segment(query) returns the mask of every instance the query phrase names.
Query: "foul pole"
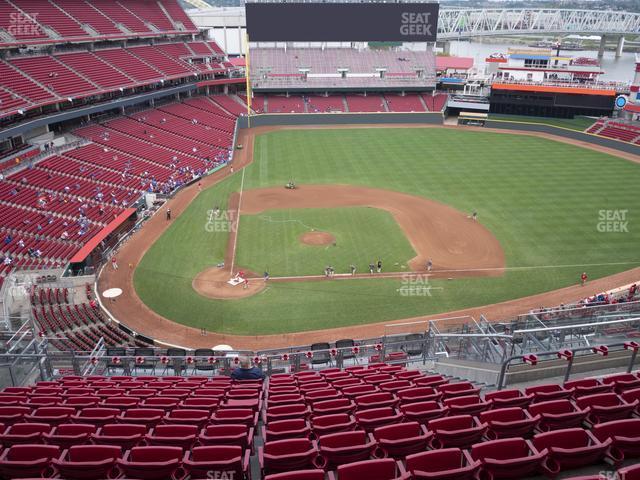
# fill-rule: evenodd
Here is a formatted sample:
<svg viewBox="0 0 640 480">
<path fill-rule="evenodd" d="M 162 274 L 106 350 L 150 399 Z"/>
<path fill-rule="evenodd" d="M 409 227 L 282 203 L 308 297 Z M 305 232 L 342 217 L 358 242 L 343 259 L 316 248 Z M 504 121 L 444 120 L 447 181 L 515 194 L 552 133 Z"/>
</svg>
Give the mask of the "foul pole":
<svg viewBox="0 0 640 480">
<path fill-rule="evenodd" d="M 251 114 L 252 94 L 250 78 L 250 59 L 249 42 L 249 38 L 248 33 L 245 33 L 245 75 L 246 81 L 247 103 L 247 127 L 251 129 L 251 119 L 250 121 Z"/>
</svg>

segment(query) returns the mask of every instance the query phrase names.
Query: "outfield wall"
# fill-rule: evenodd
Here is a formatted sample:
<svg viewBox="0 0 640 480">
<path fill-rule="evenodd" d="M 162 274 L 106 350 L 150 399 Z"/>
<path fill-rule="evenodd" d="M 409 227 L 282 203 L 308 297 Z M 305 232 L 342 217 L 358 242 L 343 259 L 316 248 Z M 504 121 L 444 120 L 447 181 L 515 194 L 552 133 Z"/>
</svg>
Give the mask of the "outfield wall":
<svg viewBox="0 0 640 480">
<path fill-rule="evenodd" d="M 544 133 L 567 138 L 617 150 L 636 155 L 640 155 L 640 146 L 621 141 L 583 132 L 560 127 L 535 123 L 533 117 L 531 122 L 523 122 L 500 120 L 492 120 L 490 117 L 485 124 L 486 127 L 491 128 L 513 130 L 517 130 L 525 132 L 535 132 Z"/>
<path fill-rule="evenodd" d="M 443 125 L 444 118 L 441 112 L 426 112 L 422 113 L 327 113 L 265 114 L 251 115 L 250 122 L 251 127 L 271 126 L 294 125 L 335 125 L 358 124 L 424 124 Z M 238 128 L 248 128 L 248 117 L 243 116 L 238 118 Z"/>
</svg>

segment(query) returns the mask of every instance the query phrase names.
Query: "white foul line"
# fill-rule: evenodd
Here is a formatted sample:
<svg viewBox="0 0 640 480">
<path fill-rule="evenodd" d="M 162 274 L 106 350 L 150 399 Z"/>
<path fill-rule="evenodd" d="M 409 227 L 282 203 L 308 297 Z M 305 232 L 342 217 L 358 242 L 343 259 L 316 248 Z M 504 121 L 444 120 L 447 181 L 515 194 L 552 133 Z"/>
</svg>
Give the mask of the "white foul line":
<svg viewBox="0 0 640 480">
<path fill-rule="evenodd" d="M 238 235 L 240 216 L 242 198 L 245 174 L 245 167 L 242 170 L 241 184 L 240 188 L 238 205 L 236 218 L 235 233 L 234 240 L 232 248 L 232 254 L 231 267 L 230 271 L 232 277 L 234 268 L 236 248 Z"/>
</svg>

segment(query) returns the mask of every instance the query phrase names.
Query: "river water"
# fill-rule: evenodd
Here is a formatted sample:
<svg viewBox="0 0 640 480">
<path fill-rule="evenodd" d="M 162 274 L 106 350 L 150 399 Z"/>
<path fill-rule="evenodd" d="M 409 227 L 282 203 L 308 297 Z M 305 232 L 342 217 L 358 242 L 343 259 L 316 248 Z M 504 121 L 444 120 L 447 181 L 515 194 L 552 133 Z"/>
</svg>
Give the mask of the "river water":
<svg viewBox="0 0 640 480">
<path fill-rule="evenodd" d="M 485 58 L 494 53 L 501 53 L 506 54 L 509 48 L 528 48 L 524 45 L 512 45 L 505 43 L 483 43 L 475 41 L 452 41 L 450 53 L 455 56 L 473 57 L 475 61 L 474 66 L 480 71 L 484 70 L 485 62 Z M 633 80 L 635 68 L 635 53 L 629 52 L 624 52 L 620 58 L 616 59 L 613 51 L 606 51 L 604 57 L 601 61 L 602 69 L 606 72 L 599 78 L 602 80 L 629 82 Z M 561 55 L 597 58 L 597 51 L 593 50 L 587 50 L 583 51 L 561 51 Z"/>
</svg>

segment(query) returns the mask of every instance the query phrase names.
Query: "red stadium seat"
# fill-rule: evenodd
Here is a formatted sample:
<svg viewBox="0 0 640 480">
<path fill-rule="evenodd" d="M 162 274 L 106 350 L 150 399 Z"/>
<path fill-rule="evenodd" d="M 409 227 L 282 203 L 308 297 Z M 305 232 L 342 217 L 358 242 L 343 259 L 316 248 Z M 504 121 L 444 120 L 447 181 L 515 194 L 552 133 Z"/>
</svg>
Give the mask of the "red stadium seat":
<svg viewBox="0 0 640 480">
<path fill-rule="evenodd" d="M 610 439 L 612 442 L 612 450 L 616 449 L 622 454 L 623 458 L 635 458 L 640 457 L 640 418 L 627 419 L 611 421 L 594 425 L 591 431 L 599 441 L 604 442 Z"/>
<path fill-rule="evenodd" d="M 313 415 L 328 415 L 342 413 L 351 414 L 356 408 L 356 404 L 351 400 L 347 398 L 337 398 L 335 399 L 313 402 L 311 410 Z"/>
<path fill-rule="evenodd" d="M 491 402 L 491 408 L 497 408 L 520 407 L 524 408 L 529 406 L 533 399 L 533 394 L 524 395 L 519 389 L 509 389 L 505 390 L 501 390 L 485 393 L 484 399 Z"/>
<path fill-rule="evenodd" d="M 391 459 L 379 459 L 371 460 L 361 461 L 339 466 L 337 469 L 337 480 L 358 480 L 362 479 L 373 480 L 393 480 L 399 477 L 399 469 L 395 460 Z"/>
<path fill-rule="evenodd" d="M 540 415 L 541 419 L 538 428 L 542 431 L 546 431 L 576 427 L 580 426 L 590 412 L 577 408 L 571 401 L 564 399 L 555 400 L 531 404 L 528 409 L 529 413 L 535 416 Z"/>
<path fill-rule="evenodd" d="M 332 470 L 339 465 L 369 459 L 376 447 L 376 442 L 363 430 L 357 430 L 345 432 L 335 433 L 321 436 L 318 441 L 320 459 L 315 463 L 326 470 Z"/>
<path fill-rule="evenodd" d="M 194 425 L 165 424 L 167 425 L 158 425 L 145 435 L 145 440 L 148 445 L 161 446 L 173 446 L 182 448 L 184 450 L 190 449 L 194 444 L 198 436 L 198 427 Z"/>
<path fill-rule="evenodd" d="M 269 423 L 273 421 L 308 417 L 310 412 L 309 407 L 303 403 L 296 404 L 290 404 L 267 408 L 264 412 L 263 420 L 265 423 Z"/>
<path fill-rule="evenodd" d="M 36 409 L 30 414 L 24 416 L 25 421 L 34 422 L 40 422 L 47 423 L 51 425 L 56 425 L 67 422 L 75 412 L 75 408 L 65 407 L 60 407 L 57 406 L 53 407 L 40 407 Z"/>
<path fill-rule="evenodd" d="M 313 404 L 320 401 L 325 401 L 343 397 L 342 394 L 337 390 L 333 388 L 328 388 L 330 389 L 313 390 L 305 394 L 305 401 L 308 403 Z"/>
<path fill-rule="evenodd" d="M 481 469 L 495 479 L 513 479 L 534 476 L 539 473 L 545 472 L 544 465 L 546 457 L 546 452 L 539 452 L 529 440 L 509 438 L 478 443 L 472 446 L 471 453 L 472 458 L 481 462 Z"/>
<path fill-rule="evenodd" d="M 359 411 L 369 409 L 388 407 L 395 407 L 399 404 L 399 400 L 393 393 L 387 392 L 379 392 L 370 394 L 355 396 L 355 403 Z M 333 412 L 337 414 L 341 412 Z"/>
<path fill-rule="evenodd" d="M 449 408 L 449 415 L 459 415 L 463 414 L 476 415 L 490 408 L 490 402 L 483 400 L 480 396 L 473 394 L 475 395 L 459 396 L 449 398 L 445 398 L 443 402 L 445 406 Z"/>
<path fill-rule="evenodd" d="M 439 385 L 437 388 L 443 395 L 444 399 L 458 396 L 479 395 L 481 388 L 479 387 L 475 387 L 472 383 L 468 382 L 458 382 L 456 383 L 448 383 Z"/>
<path fill-rule="evenodd" d="M 178 468 L 181 466 L 183 453 L 182 449 L 178 447 L 154 446 L 139 446 L 127 451 L 122 458 L 117 461 L 119 467 L 123 472 L 125 477 L 147 480 L 165 480 L 172 477 Z"/>
<path fill-rule="evenodd" d="M 636 400 L 632 403 L 628 403 L 616 393 L 597 393 L 599 394 L 590 395 L 577 398 L 576 403 L 579 408 L 588 410 L 588 414 L 587 418 L 590 423 L 595 424 L 609 421 L 622 419 L 630 417 L 640 402 Z"/>
<path fill-rule="evenodd" d="M 318 469 L 310 469 L 308 470 L 300 470 L 289 472 L 267 475 L 263 480 L 325 480 L 325 474 L 324 470 Z"/>
<path fill-rule="evenodd" d="M 245 479 L 249 479 L 249 461 L 250 451 L 243 451 L 241 447 L 233 445 L 212 445 L 196 447 L 191 451 L 187 451 L 184 456 L 183 463 L 183 467 L 191 478 L 224 478 Z"/>
<path fill-rule="evenodd" d="M 594 378 L 586 378 L 577 380 L 569 381 L 564 383 L 564 387 L 568 389 L 574 389 L 574 397 L 578 397 L 588 395 L 592 395 L 598 393 L 602 393 L 611 392 L 614 386 L 610 384 L 604 384 Z"/>
<path fill-rule="evenodd" d="M 448 383 L 447 379 L 440 375 L 428 375 L 426 376 L 419 376 L 412 379 L 413 383 L 417 386 L 426 386 L 435 388 L 441 385 Z"/>
<path fill-rule="evenodd" d="M 541 419 L 540 415 L 532 416 L 528 411 L 517 407 L 490 410 L 480 413 L 480 421 L 488 425 L 487 437 L 491 439 L 507 438 L 512 437 L 529 437 L 537 426 Z"/>
<path fill-rule="evenodd" d="M 6 479 L 35 477 L 33 478 L 46 478 L 52 475 L 51 464 L 54 459 L 59 459 L 62 452 L 58 446 L 51 445 L 47 445 L 27 444 L 29 445 L 16 445 L 4 450 L 0 456 L 0 477 Z"/>
<path fill-rule="evenodd" d="M 356 421 L 360 428 L 361 428 L 368 432 L 372 432 L 376 428 L 387 425 L 395 424 L 400 422 L 403 415 L 393 408 L 391 407 L 385 407 L 381 408 L 377 408 L 360 411 L 355 412 Z"/>
<path fill-rule="evenodd" d="M 470 415 L 460 415 L 458 416 L 446 417 L 432 420 L 427 423 L 427 430 L 434 433 L 432 442 L 433 448 L 463 447 L 467 447 L 480 440 L 488 428 L 485 423 L 481 423 L 477 418 Z"/>
<path fill-rule="evenodd" d="M 637 376 L 632 373 L 625 373 L 621 374 L 617 374 L 608 376 L 602 379 L 602 383 L 607 384 L 613 385 L 616 393 L 622 393 L 628 390 L 640 388 L 640 380 Z"/>
<path fill-rule="evenodd" d="M 305 399 L 299 394 L 294 393 L 288 394 L 271 394 L 270 392 L 267 402 L 267 407 L 271 407 L 275 406 L 291 404 L 292 403 L 302 403 Z"/>
<path fill-rule="evenodd" d="M 254 428 L 244 424 L 220 424 L 218 425 L 209 425 L 202 430 L 198 439 L 199 443 L 203 445 L 235 445 L 240 446 L 244 449 L 253 449 L 253 444 Z"/>
<path fill-rule="evenodd" d="M 308 421 L 302 418 L 298 418 L 296 419 L 291 419 L 274 421 L 262 427 L 262 433 L 263 441 L 270 441 L 281 440 L 289 438 L 309 438 L 311 431 Z"/>
<path fill-rule="evenodd" d="M 353 430 L 357 427 L 356 422 L 353 416 L 346 414 L 332 414 L 334 415 L 312 416 L 311 419 L 312 432 L 317 437 L 328 434 Z"/>
<path fill-rule="evenodd" d="M 5 447 L 9 447 L 13 445 L 24 444 L 35 444 L 42 443 L 41 441 L 44 434 L 51 432 L 52 426 L 46 423 L 17 423 L 7 427 L 1 435 L 0 433 L 0 443 Z"/>
<path fill-rule="evenodd" d="M 179 398 L 172 397 L 156 396 L 152 396 L 141 401 L 140 406 L 142 408 L 163 409 L 165 412 L 173 409 L 177 407 L 180 402 Z M 217 400 L 216 403 L 217 406 Z"/>
<path fill-rule="evenodd" d="M 109 423 L 115 423 L 116 419 L 120 414 L 120 410 L 114 408 L 96 407 L 83 408 L 76 414 L 71 417 L 71 421 L 78 423 L 85 423 L 100 426 Z"/>
<path fill-rule="evenodd" d="M 425 401 L 423 402 L 419 402 L 400 405 L 400 410 L 405 420 L 410 421 L 417 421 L 420 423 L 425 424 L 431 420 L 444 417 L 448 414 L 449 408 L 445 406 L 444 408 L 440 403 L 433 401 Z"/>
<path fill-rule="evenodd" d="M 46 444 L 58 445 L 62 448 L 68 448 L 74 445 L 80 445 L 88 443 L 92 435 L 97 431 L 97 426 L 90 424 L 74 423 L 72 424 L 61 424 L 55 427 L 48 433 L 44 432 L 42 438 Z"/>
<path fill-rule="evenodd" d="M 633 465 L 622 468 L 618 470 L 618 477 L 622 480 L 640 480 L 640 464 L 636 464 L 638 465 Z"/>
<path fill-rule="evenodd" d="M 262 474 L 276 473 L 309 468 L 313 467 L 313 461 L 316 457 L 318 453 L 318 449 L 316 443 L 308 439 L 300 439 L 298 438 L 268 442 L 258 449 L 258 457 Z"/>
<path fill-rule="evenodd" d="M 382 453 L 384 457 L 391 457 L 397 459 L 401 459 L 410 454 L 417 453 L 426 450 L 433 436 L 433 432 L 427 432 L 425 426 L 417 422 L 408 422 L 376 428 L 372 434 L 378 443 L 378 453 Z"/>
<path fill-rule="evenodd" d="M 194 425 L 198 427 L 202 427 L 210 420 L 211 416 L 210 412 L 208 410 L 188 409 L 174 409 L 164 415 L 163 419 L 164 423 L 177 424 Z"/>
<path fill-rule="evenodd" d="M 412 388 L 403 389 L 396 392 L 396 394 L 399 399 L 401 404 L 405 404 L 417 402 L 430 401 L 439 401 L 443 394 L 432 387 L 410 387 Z"/>
<path fill-rule="evenodd" d="M 211 418 L 212 423 L 219 424 L 243 424 L 254 427 L 258 424 L 258 413 L 252 409 L 246 408 L 242 409 L 220 408 L 215 411 L 215 412 Z"/>
<path fill-rule="evenodd" d="M 107 424 L 100 428 L 96 433 L 91 436 L 92 441 L 97 444 L 112 445 L 120 446 L 123 450 L 129 449 L 140 444 L 143 440 L 147 430 L 146 426 L 141 424 Z"/>
<path fill-rule="evenodd" d="M 117 418 L 118 423 L 131 423 L 145 425 L 149 429 L 162 421 L 164 415 L 164 411 L 160 409 L 140 408 L 132 408 L 122 412 Z"/>
<path fill-rule="evenodd" d="M 379 391 L 377 387 L 373 385 L 367 384 L 358 384 L 341 388 L 341 391 L 344 396 L 352 399 L 358 396 L 366 395 L 375 393 Z"/>
<path fill-rule="evenodd" d="M 406 471 L 410 473 L 412 479 L 421 480 L 470 480 L 475 479 L 481 465 L 480 461 L 474 460 L 467 451 L 456 448 L 449 448 L 422 452 L 406 456 Z"/>
<path fill-rule="evenodd" d="M 575 390 L 564 388 L 563 386 L 556 384 L 543 384 L 525 388 L 525 395 L 533 394 L 533 403 L 542 402 L 559 399 L 565 399 L 570 398 L 573 394 Z"/>
<path fill-rule="evenodd" d="M 548 450 L 548 459 L 546 463 L 547 470 L 553 471 L 577 468 L 597 463 L 604 459 L 612 442 L 610 438 L 601 443 L 590 431 L 579 428 L 570 428 L 572 429 L 556 430 L 537 434 L 533 439 L 533 443 L 539 451 Z"/>
<path fill-rule="evenodd" d="M 112 478 L 118 460 L 121 456 L 121 452 L 120 448 L 116 446 L 98 445 L 74 445 L 67 450 L 60 459 L 53 459 L 53 464 L 59 472 L 62 478 L 73 480 L 91 480 L 101 478 Z"/>
</svg>

